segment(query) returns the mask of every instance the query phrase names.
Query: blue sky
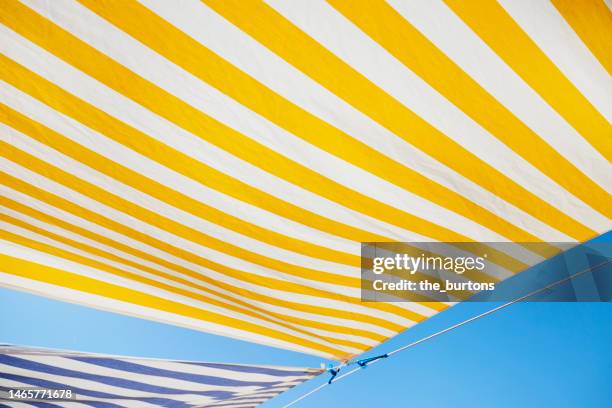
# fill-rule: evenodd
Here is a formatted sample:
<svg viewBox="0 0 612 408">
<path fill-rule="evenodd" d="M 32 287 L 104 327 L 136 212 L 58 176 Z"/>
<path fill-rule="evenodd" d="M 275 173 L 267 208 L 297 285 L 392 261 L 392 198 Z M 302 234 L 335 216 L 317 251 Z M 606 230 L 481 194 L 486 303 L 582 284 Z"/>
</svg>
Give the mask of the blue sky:
<svg viewBox="0 0 612 408">
<path fill-rule="evenodd" d="M 606 408 L 612 406 L 612 303 L 538 303 L 517 304 L 387 359 L 327 388 L 303 401 L 298 407 L 344 406 L 359 407 L 505 407 Z M 317 367 L 322 360 L 316 357 L 275 349 L 162 324 L 87 308 L 0 288 L 0 342 L 135 356 L 227 362 L 305 366 Z M 384 353 L 489 309 L 490 303 L 462 303 L 403 333 L 373 350 L 370 354 Z M 279 407 L 328 379 L 327 374 L 286 393 L 266 404 L 266 408 Z M 612 234 L 607 234 L 605 241 L 612 241 Z"/>
</svg>

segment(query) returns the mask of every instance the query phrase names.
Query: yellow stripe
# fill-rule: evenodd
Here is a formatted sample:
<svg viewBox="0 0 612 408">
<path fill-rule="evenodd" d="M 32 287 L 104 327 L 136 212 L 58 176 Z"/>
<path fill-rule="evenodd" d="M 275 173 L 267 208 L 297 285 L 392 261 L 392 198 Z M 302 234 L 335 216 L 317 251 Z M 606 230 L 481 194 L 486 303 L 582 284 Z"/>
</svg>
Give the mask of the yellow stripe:
<svg viewBox="0 0 612 408">
<path fill-rule="evenodd" d="M 263 2 L 249 1 L 212 0 L 205 2 L 232 23 L 334 93 L 397 135 L 472 181 L 551 226 L 579 240 L 594 236 L 595 232 L 542 200 L 440 132 L 379 88 L 308 36 Z M 538 241 L 523 235 L 517 236 L 514 229 L 508 229 L 501 234 L 516 242 Z M 450 203 L 443 206 L 462 212 Z M 244 86 L 240 86 L 240 92 L 244 92 Z M 479 217 L 476 222 L 485 223 Z M 368 155 L 363 160 L 371 160 Z M 469 218 L 475 218 L 473 213 Z"/>
<path fill-rule="evenodd" d="M 0 171 L 0 182 L 15 190 L 67 212 L 109 229 L 190 262 L 215 271 L 233 278 L 266 288 L 326 299 L 330 299 L 380 310 L 395 314 L 416 322 L 424 320 L 425 316 L 400 308 L 395 305 L 383 303 L 374 303 L 362 304 L 359 299 L 325 291 L 308 286 L 240 271 L 209 260 L 133 229 L 87 209 L 17 179 L 6 173 Z M 372 316 L 366 321 L 396 331 L 400 331 L 402 326 Z M 348 319 L 359 320 L 359 315 L 353 316 L 353 312 L 347 311 Z M 313 307 L 312 312 L 318 313 Z M 440 303 L 441 307 L 446 307 Z"/>
<path fill-rule="evenodd" d="M 184 267 L 146 253 L 74 225 L 4 197 L 0 197 L 0 205 L 44 222 L 85 237 L 123 252 L 148 261 L 216 287 L 220 288 L 243 298 L 251 299 L 265 303 L 307 313 L 320 315 L 324 318 L 326 316 L 365 323 L 378 324 L 371 317 L 360 313 L 354 313 L 348 314 L 344 311 L 318 306 L 312 306 L 283 300 L 260 294 L 254 291 L 245 289 L 213 279 Z M 376 333 L 344 326 L 338 326 L 318 321 L 307 320 L 286 315 L 276 314 L 286 320 L 294 323 L 307 325 L 329 331 L 333 326 L 338 333 L 355 335 L 382 342 L 386 337 Z M 235 298 L 219 293 L 215 293 L 219 296 L 238 302 Z M 202 290 L 211 290 L 202 286 L 191 283 Z M 136 267 L 143 269 L 147 267 L 140 265 Z M 122 262 L 128 263 L 131 261 L 123 260 Z"/>
<path fill-rule="evenodd" d="M 174 287 L 162 284 L 164 289 L 200 300 L 221 307 L 267 321 L 310 336 L 317 337 L 324 341 L 350 347 L 359 348 L 365 350 L 371 346 L 343 339 L 333 339 L 307 331 L 300 327 L 316 328 L 338 333 L 360 335 L 356 332 L 366 332 L 361 330 L 355 330 L 342 326 L 292 317 L 266 310 L 246 302 L 237 297 L 230 296 L 184 279 L 132 261 L 103 250 L 90 246 L 51 232 L 6 215 L 0 213 L 0 220 L 30 231 L 97 256 L 135 268 L 149 273 L 210 294 L 239 305 L 237 306 L 191 292 L 185 292 L 184 290 L 176 291 Z M 144 283 L 154 282 L 147 278 L 129 277 L 134 275 L 124 271 L 116 273 L 117 268 L 104 270 Z M 36 247 L 26 243 L 30 247 L 59 256 L 66 258 L 57 251 L 52 246 Z M 295 323 L 301 327 L 295 326 L 286 322 Z M 235 287 L 232 292 L 236 293 Z M 383 337 L 377 334 L 378 338 Z M 53 251 L 47 250 L 53 248 Z"/>
<path fill-rule="evenodd" d="M 607 121 L 548 58 L 500 5 L 492 0 L 471 1 L 453 0 L 445 0 L 450 8 L 490 47 L 532 88 L 606 158 L 612 161 L 612 128 Z M 579 197 L 607 216 L 612 218 L 612 204 L 608 195 L 600 188 L 591 191 L 591 186 L 587 185 L 586 193 L 582 192 Z M 606 41 L 611 42 L 612 37 L 608 37 Z M 588 193 L 594 196 L 588 200 Z M 571 191 L 577 190 L 575 186 Z"/>
<path fill-rule="evenodd" d="M 43 102 L 91 128 L 164 165 L 203 184 L 236 198 L 298 222 L 353 241 L 370 242 L 390 241 L 390 238 L 364 231 L 323 217 L 285 202 L 225 175 L 163 144 L 132 128 L 68 93 L 18 64 L 0 54 L 0 66 L 5 66 L 4 72 L 9 83 Z M 527 265 L 491 247 L 483 246 L 483 252 L 490 254 L 490 260 L 509 270 L 516 272 L 522 271 Z M 409 218 L 398 215 L 396 221 L 410 223 Z M 409 229 L 411 225 L 402 225 Z M 466 238 L 459 241 L 469 241 Z M 542 253 L 544 257 L 549 253 Z M 401 214 L 406 213 L 395 211 Z"/>
<path fill-rule="evenodd" d="M 167 58 L 241 103 L 299 137 L 359 167 L 487 227 L 515 241 L 533 241 L 537 238 L 458 194 L 428 179 L 414 170 L 409 169 L 306 112 L 231 65 L 136 2 L 108 3 L 103 4 L 87 0 L 82 2 L 94 11 Z M 422 227 L 412 226 L 413 231 L 431 236 L 433 231 L 421 223 Z M 300 176 L 293 179 L 293 183 L 305 183 Z M 321 194 L 312 184 L 311 191 Z M 264 25 L 267 31 L 272 26 Z M 447 240 L 457 240 L 454 238 L 443 238 Z M 436 239 L 442 239 L 438 233 Z M 386 218 L 387 222 L 394 222 Z"/>
<path fill-rule="evenodd" d="M 1 151 L 0 155 L 32 171 L 39 173 L 52 180 L 84 195 L 94 200 L 163 230 L 190 241 L 240 259 L 274 270 L 298 277 L 314 281 L 351 287 L 360 287 L 360 278 L 339 275 L 291 264 L 255 253 L 215 238 L 197 230 L 158 214 L 86 181 L 47 163 L 0 140 Z"/>
<path fill-rule="evenodd" d="M 112 284 L 47 266 L 0 254 L 0 264 L 3 272 L 29 279 L 38 281 L 125 302 L 195 319 L 205 322 L 210 322 L 240 330 L 278 339 L 289 343 L 302 345 L 307 348 L 342 358 L 348 354 L 341 350 L 325 346 L 287 334 L 258 326 L 254 324 L 169 300 L 164 299 L 124 287 Z"/>
<path fill-rule="evenodd" d="M 591 180 L 523 123 L 476 82 L 391 7 L 383 1 L 369 1 L 359 3 L 359 7 L 355 7 L 355 3 L 347 0 L 329 0 L 333 6 L 400 61 L 488 131 L 538 169 L 583 201 L 603 213 L 611 211 L 610 198 L 603 188 Z M 505 33 L 515 40 L 515 36 Z"/>
<path fill-rule="evenodd" d="M 589 49 L 607 71 L 609 75 L 612 75 L 612 13 L 603 0 L 551 0 L 552 3 Z"/>
<path fill-rule="evenodd" d="M 253 317 L 318 339 L 329 345 L 336 345 L 352 347 L 363 350 L 367 349 L 371 346 L 347 340 L 328 338 L 268 317 L 266 312 L 255 312 L 248 308 L 236 306 L 213 298 L 151 279 L 121 269 L 59 248 L 6 231 L 0 231 L 0 236 L 4 239 L 30 248 L 85 265 L 131 280 L 155 287 L 175 294 L 183 296 L 221 308 Z M 0 214 L 0 220 L 4 221 L 47 237 L 90 253 L 107 258 L 111 255 L 100 250 L 57 235 L 33 226 L 16 219 Z M 194 287 L 188 282 L 157 271 L 151 272 L 163 278 L 170 279 L 176 282 Z"/>
<path fill-rule="evenodd" d="M 106 175 L 186 212 L 266 243 L 305 254 L 319 254 L 321 259 L 357 267 L 361 264 L 359 256 L 332 250 L 268 230 L 234 217 L 204 203 L 189 197 L 102 156 L 78 144 L 41 124 L 30 119 L 9 107 L 0 103 L 0 120 L 10 126 L 48 146 Z M 302 249 L 308 247 L 307 251 Z"/>
</svg>

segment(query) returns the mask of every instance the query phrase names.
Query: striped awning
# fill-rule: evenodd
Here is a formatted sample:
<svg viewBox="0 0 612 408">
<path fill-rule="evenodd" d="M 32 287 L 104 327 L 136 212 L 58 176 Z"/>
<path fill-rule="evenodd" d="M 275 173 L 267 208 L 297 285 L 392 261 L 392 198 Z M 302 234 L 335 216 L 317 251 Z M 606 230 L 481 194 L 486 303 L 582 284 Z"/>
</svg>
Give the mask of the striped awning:
<svg viewBox="0 0 612 408">
<path fill-rule="evenodd" d="M 449 306 L 445 302 L 367 303 L 360 302 L 360 242 L 400 241 L 487 242 L 581 242 L 611 229 L 612 153 L 611 12 L 602 0 L 455 1 L 243 0 L 107 0 L 0 0 L 1 96 L 0 284 L 54 298 L 269 345 L 337 359 L 357 355 Z M 554 247 L 534 252 L 518 245 L 511 253 L 490 247 L 501 280 L 551 255 Z"/>
<path fill-rule="evenodd" d="M 5 345 L 0 345 L 0 391 L 7 393 L 0 398 L 0 405 L 13 408 L 30 407 L 58 407 L 75 408 L 96 406 L 137 408 L 160 407 L 168 408 L 209 407 L 226 407 L 245 408 L 255 406 L 319 374 L 323 370 L 303 368 L 243 365 L 147 359 L 72 352 Z M 48 390 L 57 391 L 55 398 L 38 396 L 39 401 L 15 396 L 24 390 Z"/>
</svg>

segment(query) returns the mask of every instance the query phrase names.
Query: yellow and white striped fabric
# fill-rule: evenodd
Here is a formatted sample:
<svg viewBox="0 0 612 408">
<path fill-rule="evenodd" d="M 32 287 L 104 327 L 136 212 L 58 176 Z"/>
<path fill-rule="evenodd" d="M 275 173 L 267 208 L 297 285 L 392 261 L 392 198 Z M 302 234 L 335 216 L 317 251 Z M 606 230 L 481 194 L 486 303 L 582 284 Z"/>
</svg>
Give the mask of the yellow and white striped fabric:
<svg viewBox="0 0 612 408">
<path fill-rule="evenodd" d="M 441 303 L 360 303 L 360 241 L 448 241 L 579 242 L 611 228 L 612 152 L 612 17 L 603 0 L 412 1 L 288 0 L 253 1 L 247 0 L 79 0 L 0 0 L 2 96 L 0 284 L 68 301 L 278 347 L 338 359 L 350 358 L 449 306 Z M 500 280 L 543 259 L 555 251 L 532 252 L 519 245 L 511 254 L 491 246 Z"/>
</svg>

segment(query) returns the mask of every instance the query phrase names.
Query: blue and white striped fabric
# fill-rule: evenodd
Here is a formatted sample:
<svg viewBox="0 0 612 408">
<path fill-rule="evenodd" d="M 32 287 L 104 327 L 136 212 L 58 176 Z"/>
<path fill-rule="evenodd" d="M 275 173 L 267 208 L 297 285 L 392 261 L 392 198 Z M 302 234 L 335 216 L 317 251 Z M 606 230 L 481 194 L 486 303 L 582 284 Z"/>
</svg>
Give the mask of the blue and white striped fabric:
<svg viewBox="0 0 612 408">
<path fill-rule="evenodd" d="M 21 402 L 0 398 L 0 406 L 17 407 L 122 407 L 137 408 L 144 407 L 253 407 L 319 374 L 322 370 L 318 369 L 266 366 L 259 366 L 163 360 L 124 357 L 0 345 L 0 390 L 5 391 L 16 388 L 71 389 L 78 397 L 73 401 Z"/>
</svg>

